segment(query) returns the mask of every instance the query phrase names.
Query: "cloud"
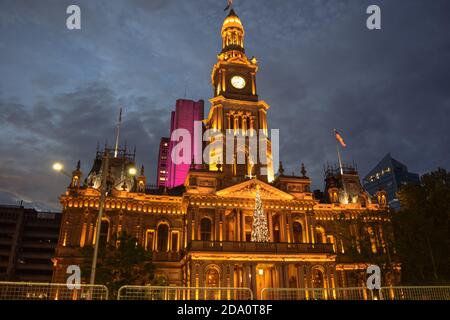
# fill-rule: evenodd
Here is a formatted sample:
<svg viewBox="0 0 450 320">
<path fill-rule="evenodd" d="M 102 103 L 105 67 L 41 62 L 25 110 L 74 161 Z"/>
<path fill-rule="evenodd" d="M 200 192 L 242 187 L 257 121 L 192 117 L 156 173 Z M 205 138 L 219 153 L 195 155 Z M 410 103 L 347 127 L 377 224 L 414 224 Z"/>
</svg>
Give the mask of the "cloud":
<svg viewBox="0 0 450 320">
<path fill-rule="evenodd" d="M 94 158 L 97 142 L 103 145 L 105 138 L 109 138 L 109 144 L 112 145 L 114 138 L 116 114 L 118 110 L 119 103 L 114 92 L 99 84 L 91 84 L 70 92 L 59 95 L 28 108 L 16 103 L 0 100 L 0 123 L 2 130 L 10 139 L 0 144 L 1 159 L 0 164 L 0 191 L 11 194 L 14 201 L 23 199 L 28 202 L 47 203 L 51 209 L 57 208 L 57 197 L 68 183 L 68 178 L 55 175 L 51 170 L 51 166 L 54 161 L 59 161 L 65 164 L 66 170 L 70 172 L 80 158 L 85 174 L 89 171 Z M 125 110 L 121 142 L 122 146 L 127 139 L 130 150 L 135 146 L 141 151 L 137 154 L 137 163 L 149 166 L 148 175 L 151 183 L 155 164 L 160 134 L 167 130 L 168 115 L 161 112 L 145 97 L 130 98 L 127 105 L 140 112 Z"/>
<path fill-rule="evenodd" d="M 67 2 L 51 0 L 33 1 L 0 1 L 0 136 L 0 202 L 16 202 L 22 198 L 42 208 L 58 209 L 58 196 L 68 184 L 68 179 L 50 171 L 51 163 L 56 160 L 63 162 L 69 172 L 79 158 L 82 162 L 82 171 L 87 173 L 94 157 L 97 143 L 113 142 L 118 108 L 123 105 L 125 111 L 121 139 L 132 149 L 137 144 L 137 162 L 145 165 L 149 183 L 154 181 L 160 136 L 168 136 L 170 114 L 177 98 L 207 99 L 211 97 L 210 72 L 221 46 L 220 29 L 224 14 L 222 1 L 118 1 L 79 1 L 82 11 L 82 31 L 68 31 L 65 27 Z M 342 153 L 346 162 L 357 162 L 361 176 L 365 174 L 389 151 L 413 171 L 423 173 L 439 166 L 447 167 L 450 160 L 448 117 L 450 106 L 450 40 L 445 31 L 450 29 L 450 2 L 443 0 L 430 1 L 418 0 L 376 1 L 382 9 L 382 31 L 370 31 L 365 27 L 366 9 L 374 1 L 344 0 L 289 1 L 249 0 L 234 3 L 246 29 L 246 50 L 249 56 L 255 55 L 261 63 L 257 81 L 259 95 L 271 105 L 268 117 L 270 127 L 281 129 L 281 156 L 286 172 L 299 172 L 301 161 L 305 164 L 315 188 L 323 188 L 323 166 L 328 161 L 337 163 L 336 146 L 331 130 L 338 128 L 350 146 Z"/>
</svg>

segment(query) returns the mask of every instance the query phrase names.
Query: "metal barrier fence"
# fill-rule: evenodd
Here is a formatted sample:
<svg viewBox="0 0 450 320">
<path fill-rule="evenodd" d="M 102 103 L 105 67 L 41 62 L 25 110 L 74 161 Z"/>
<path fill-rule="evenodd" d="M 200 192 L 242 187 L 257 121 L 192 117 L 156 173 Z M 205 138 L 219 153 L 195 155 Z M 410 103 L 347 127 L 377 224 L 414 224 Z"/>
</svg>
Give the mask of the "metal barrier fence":
<svg viewBox="0 0 450 320">
<path fill-rule="evenodd" d="M 216 287 L 218 288 L 210 287 L 175 287 L 143 286 L 123 286 L 119 289 L 118 296 L 118 300 L 253 300 L 253 292 L 248 288 L 240 288 Z"/>
<path fill-rule="evenodd" d="M 266 300 L 450 300 L 450 286 L 431 286 L 427 287 L 410 286 L 406 287 L 383 287 L 379 290 L 372 290 L 365 288 L 332 288 L 324 289 L 302 288 L 264 288 L 261 292 L 261 299 Z M 117 299 L 122 300 L 250 300 L 254 299 L 253 292 L 249 288 L 177 287 L 135 286 L 123 286 L 119 290 Z M 0 282 L 0 300 L 108 300 L 108 289 L 102 285 L 82 285 L 78 288 L 70 289 L 66 284 L 33 283 L 23 282 Z"/>
<path fill-rule="evenodd" d="M 374 299 L 372 290 L 364 288 L 331 288 L 327 289 L 303 288 L 264 288 L 261 292 L 261 299 L 266 300 L 363 300 Z"/>
<path fill-rule="evenodd" d="M 385 287 L 381 288 L 381 299 L 386 300 L 450 300 L 450 286 L 431 286 L 427 287 L 411 286 L 406 287 Z"/>
<path fill-rule="evenodd" d="M 450 300 L 450 286 L 444 286 L 442 287 L 383 287 L 379 290 L 372 290 L 365 288 L 329 288 L 325 289 L 305 288 L 295 288 L 291 289 L 283 288 L 264 288 L 261 292 L 261 299 L 266 300 Z"/>
<path fill-rule="evenodd" d="M 100 285 L 80 285 L 79 288 L 69 289 L 67 284 L 34 283 L 27 282 L 0 282 L 0 300 L 108 300 L 108 290 L 106 286 Z"/>
</svg>

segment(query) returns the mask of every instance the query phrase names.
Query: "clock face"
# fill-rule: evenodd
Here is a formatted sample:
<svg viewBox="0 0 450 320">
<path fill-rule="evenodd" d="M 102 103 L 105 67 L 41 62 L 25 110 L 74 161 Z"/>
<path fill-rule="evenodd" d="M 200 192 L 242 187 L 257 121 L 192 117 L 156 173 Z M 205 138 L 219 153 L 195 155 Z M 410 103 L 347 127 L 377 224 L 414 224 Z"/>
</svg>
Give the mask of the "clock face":
<svg viewBox="0 0 450 320">
<path fill-rule="evenodd" d="M 231 83 L 234 88 L 239 89 L 243 89 L 245 87 L 246 83 L 245 79 L 243 77 L 239 76 L 233 76 L 231 79 Z"/>
</svg>

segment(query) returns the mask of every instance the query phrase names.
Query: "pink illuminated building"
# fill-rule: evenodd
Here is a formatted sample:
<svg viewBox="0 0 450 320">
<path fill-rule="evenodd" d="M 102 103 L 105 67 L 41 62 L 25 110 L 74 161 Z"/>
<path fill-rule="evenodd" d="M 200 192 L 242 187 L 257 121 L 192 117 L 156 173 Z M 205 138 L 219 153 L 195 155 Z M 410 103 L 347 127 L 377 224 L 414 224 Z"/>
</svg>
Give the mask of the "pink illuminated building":
<svg viewBox="0 0 450 320">
<path fill-rule="evenodd" d="M 172 112 L 171 119 L 171 137 L 175 129 L 187 129 L 191 135 L 192 141 L 191 140 L 192 154 L 198 147 L 194 142 L 194 121 L 202 121 L 204 118 L 204 100 L 196 101 L 181 99 L 176 101 L 176 109 Z M 185 179 L 189 171 L 191 164 L 175 164 L 171 156 L 173 148 L 174 148 L 178 142 L 170 141 L 169 145 L 167 167 L 168 171 L 166 187 L 171 188 L 176 187 L 184 184 Z"/>
<path fill-rule="evenodd" d="M 168 161 L 168 157 L 170 138 L 167 138 L 163 137 L 160 142 L 159 153 L 158 157 L 157 178 L 157 187 L 165 187 L 167 184 Z"/>
</svg>

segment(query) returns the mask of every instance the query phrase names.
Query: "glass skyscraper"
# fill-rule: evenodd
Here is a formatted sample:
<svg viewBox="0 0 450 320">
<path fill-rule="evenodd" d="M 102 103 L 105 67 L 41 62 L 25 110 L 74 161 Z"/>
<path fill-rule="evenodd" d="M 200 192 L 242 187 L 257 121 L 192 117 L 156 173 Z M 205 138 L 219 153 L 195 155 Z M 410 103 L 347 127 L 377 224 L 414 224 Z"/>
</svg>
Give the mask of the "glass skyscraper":
<svg viewBox="0 0 450 320">
<path fill-rule="evenodd" d="M 390 153 L 388 153 L 366 176 L 363 181 L 365 189 L 373 196 L 378 190 L 383 189 L 387 193 L 389 205 L 393 208 L 397 210 L 401 207 L 396 195 L 396 194 L 403 185 L 410 183 L 420 183 L 419 174 L 409 172 L 407 166 L 392 157 Z"/>
</svg>

